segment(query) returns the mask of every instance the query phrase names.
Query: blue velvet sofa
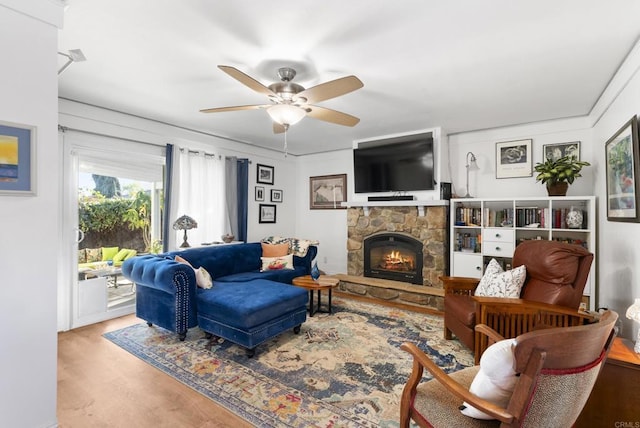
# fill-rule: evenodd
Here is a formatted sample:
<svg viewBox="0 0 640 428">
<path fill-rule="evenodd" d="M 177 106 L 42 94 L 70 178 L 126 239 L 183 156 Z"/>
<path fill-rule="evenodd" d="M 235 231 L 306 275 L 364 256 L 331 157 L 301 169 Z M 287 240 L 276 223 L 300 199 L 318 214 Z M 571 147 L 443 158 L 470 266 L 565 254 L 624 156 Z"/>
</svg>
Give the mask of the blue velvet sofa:
<svg viewBox="0 0 640 428">
<path fill-rule="evenodd" d="M 289 285 L 295 277 L 310 274 L 311 264 L 317 253 L 317 246 L 309 246 L 304 257 L 293 256 L 293 268 L 260 272 L 262 251 L 261 242 L 229 245 L 215 245 L 177 251 L 156 255 L 141 255 L 126 260 L 122 266 L 123 275 L 136 284 L 136 315 L 151 325 L 157 325 L 178 334 L 181 340 L 185 339 L 188 329 L 200 325 L 205 332 L 218 335 L 246 347 L 251 351 L 259 344 L 290 327 L 296 328 L 306 320 L 306 307 L 308 296 L 306 290 Z M 214 286 L 210 289 L 197 288 L 194 268 L 204 267 L 212 277 Z M 188 261 L 192 266 L 173 260 L 178 255 Z"/>
</svg>

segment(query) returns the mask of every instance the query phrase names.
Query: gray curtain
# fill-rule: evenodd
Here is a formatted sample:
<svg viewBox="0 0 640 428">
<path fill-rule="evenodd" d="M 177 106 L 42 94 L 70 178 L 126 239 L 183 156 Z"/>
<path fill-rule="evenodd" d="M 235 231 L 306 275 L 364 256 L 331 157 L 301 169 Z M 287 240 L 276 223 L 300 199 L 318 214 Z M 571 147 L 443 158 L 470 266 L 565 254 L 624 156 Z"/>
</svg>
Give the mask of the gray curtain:
<svg viewBox="0 0 640 428">
<path fill-rule="evenodd" d="M 237 194 L 237 157 L 225 157 L 225 174 L 226 196 L 227 214 L 230 222 L 231 232 L 239 241 L 238 228 L 238 217 Z"/>
</svg>

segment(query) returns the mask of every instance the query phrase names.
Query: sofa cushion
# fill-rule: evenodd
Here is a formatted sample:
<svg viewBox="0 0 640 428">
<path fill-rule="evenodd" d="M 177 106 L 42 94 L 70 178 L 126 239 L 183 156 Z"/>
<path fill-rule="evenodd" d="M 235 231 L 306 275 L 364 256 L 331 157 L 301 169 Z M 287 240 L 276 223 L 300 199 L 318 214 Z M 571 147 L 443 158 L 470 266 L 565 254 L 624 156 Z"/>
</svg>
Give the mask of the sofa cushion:
<svg viewBox="0 0 640 428">
<path fill-rule="evenodd" d="M 104 261 L 108 261 L 113 260 L 113 258 L 119 251 L 119 247 L 115 246 L 117 247 L 103 247 L 101 248 L 102 252 L 102 256 L 101 260 Z"/>
<path fill-rule="evenodd" d="M 261 257 L 261 271 L 277 270 L 286 269 L 294 270 L 293 261 L 293 255 L 290 254 L 285 256 L 277 257 Z"/>
<path fill-rule="evenodd" d="M 198 313 L 205 317 L 222 323 L 226 325 L 246 330 L 287 313 L 298 310 L 302 307 L 306 307 L 308 296 L 306 290 L 290 285 L 268 280 L 260 279 L 242 283 L 224 282 L 217 282 L 211 290 L 198 290 L 197 295 Z"/>
<path fill-rule="evenodd" d="M 262 257 L 277 257 L 286 256 L 289 252 L 289 243 L 273 244 L 261 242 L 262 253 Z"/>
<path fill-rule="evenodd" d="M 475 290 L 475 296 L 499 297 L 512 298 L 519 298 L 522 287 L 526 278 L 526 267 L 523 265 L 505 272 L 500 265 L 495 259 L 491 259 L 480 282 Z"/>
</svg>

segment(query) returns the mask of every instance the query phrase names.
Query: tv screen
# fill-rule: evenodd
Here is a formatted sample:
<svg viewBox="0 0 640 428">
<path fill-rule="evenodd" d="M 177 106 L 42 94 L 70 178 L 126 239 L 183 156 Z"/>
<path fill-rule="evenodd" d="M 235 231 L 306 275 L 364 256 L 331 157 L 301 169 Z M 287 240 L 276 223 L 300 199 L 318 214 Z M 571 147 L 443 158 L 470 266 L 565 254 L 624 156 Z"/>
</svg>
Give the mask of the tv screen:
<svg viewBox="0 0 640 428">
<path fill-rule="evenodd" d="M 355 192 L 360 193 L 434 190 L 434 151 L 432 134 L 428 133 L 383 140 L 378 143 L 368 143 L 366 147 L 354 149 L 354 170 Z"/>
</svg>

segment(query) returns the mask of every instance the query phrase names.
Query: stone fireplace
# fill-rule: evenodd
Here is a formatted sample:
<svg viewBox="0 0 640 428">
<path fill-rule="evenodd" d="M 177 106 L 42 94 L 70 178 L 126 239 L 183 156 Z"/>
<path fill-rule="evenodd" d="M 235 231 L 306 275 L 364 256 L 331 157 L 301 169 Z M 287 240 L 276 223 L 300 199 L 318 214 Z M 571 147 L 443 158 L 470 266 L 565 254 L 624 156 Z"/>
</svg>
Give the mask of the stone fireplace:
<svg viewBox="0 0 640 428">
<path fill-rule="evenodd" d="M 438 311 L 443 309 L 443 286 L 439 277 L 446 274 L 448 262 L 447 229 L 447 205 L 441 201 L 428 201 L 418 207 L 410 202 L 403 206 L 352 206 L 348 208 L 347 218 L 348 234 L 347 250 L 348 256 L 348 274 L 341 277 L 340 291 L 353 294 L 424 307 Z M 416 245 L 412 250 L 409 245 Z"/>
</svg>

